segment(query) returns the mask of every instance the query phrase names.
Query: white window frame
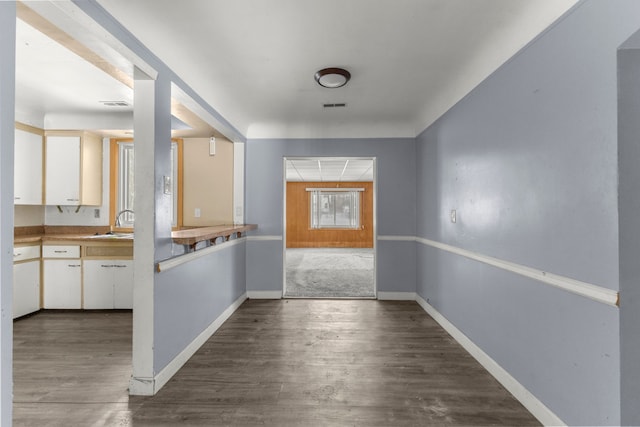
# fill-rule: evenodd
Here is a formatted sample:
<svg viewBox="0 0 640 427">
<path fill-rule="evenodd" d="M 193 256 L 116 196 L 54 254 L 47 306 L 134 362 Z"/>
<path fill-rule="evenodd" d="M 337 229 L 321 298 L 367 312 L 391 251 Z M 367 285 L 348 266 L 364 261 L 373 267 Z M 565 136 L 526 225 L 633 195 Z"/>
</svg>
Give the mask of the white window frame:
<svg viewBox="0 0 640 427">
<path fill-rule="evenodd" d="M 361 213 L 360 215 L 362 200 L 361 193 L 365 188 L 307 188 L 306 191 L 310 193 L 309 202 L 310 212 L 309 225 L 310 229 L 344 229 L 357 230 L 361 228 Z M 335 201 L 333 205 L 333 214 L 334 220 L 332 224 L 323 224 L 321 218 L 320 204 L 319 201 L 321 197 L 331 197 L 335 198 L 338 194 L 343 194 L 350 193 L 349 216 L 349 224 L 336 224 L 336 214 L 335 210 L 336 206 Z"/>
<path fill-rule="evenodd" d="M 134 197 L 127 191 L 127 187 L 133 188 L 133 173 L 128 170 L 136 164 L 132 161 L 134 152 L 134 141 L 118 141 L 117 189 L 116 208 L 116 215 L 125 210 L 131 210 L 135 212 L 135 208 L 133 204 Z M 172 205 L 172 227 L 176 227 L 178 219 L 178 188 L 179 184 L 178 163 L 178 143 L 172 140 L 171 145 L 171 181 L 172 191 L 170 196 Z M 133 228 L 135 220 L 135 215 L 125 211 L 120 217 L 120 227 L 125 228 Z"/>
</svg>

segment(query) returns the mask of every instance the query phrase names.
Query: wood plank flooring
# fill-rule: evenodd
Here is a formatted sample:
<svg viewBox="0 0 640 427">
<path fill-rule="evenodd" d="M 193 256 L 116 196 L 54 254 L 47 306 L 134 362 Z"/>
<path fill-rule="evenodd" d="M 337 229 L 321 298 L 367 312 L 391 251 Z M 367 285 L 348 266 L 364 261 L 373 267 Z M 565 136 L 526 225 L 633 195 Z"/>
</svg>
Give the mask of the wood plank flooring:
<svg viewBox="0 0 640 427">
<path fill-rule="evenodd" d="M 371 300 L 247 300 L 155 397 L 129 397 L 131 314 L 127 312 L 45 312 L 15 322 L 14 379 L 14 426 L 21 426 L 315 426 L 528 425 L 540 425 L 520 404 L 414 302 L 386 302 Z"/>
</svg>

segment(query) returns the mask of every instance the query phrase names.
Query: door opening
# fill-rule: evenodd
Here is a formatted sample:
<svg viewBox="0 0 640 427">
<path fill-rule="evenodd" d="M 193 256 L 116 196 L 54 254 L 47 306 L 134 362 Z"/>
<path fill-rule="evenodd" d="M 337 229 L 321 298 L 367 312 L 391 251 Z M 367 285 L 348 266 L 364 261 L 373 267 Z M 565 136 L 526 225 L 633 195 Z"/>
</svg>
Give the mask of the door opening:
<svg viewBox="0 0 640 427">
<path fill-rule="evenodd" d="M 315 157 L 311 158 L 284 158 L 284 192 L 283 297 L 288 298 L 376 298 L 375 270 L 375 158 L 351 158 Z"/>
</svg>

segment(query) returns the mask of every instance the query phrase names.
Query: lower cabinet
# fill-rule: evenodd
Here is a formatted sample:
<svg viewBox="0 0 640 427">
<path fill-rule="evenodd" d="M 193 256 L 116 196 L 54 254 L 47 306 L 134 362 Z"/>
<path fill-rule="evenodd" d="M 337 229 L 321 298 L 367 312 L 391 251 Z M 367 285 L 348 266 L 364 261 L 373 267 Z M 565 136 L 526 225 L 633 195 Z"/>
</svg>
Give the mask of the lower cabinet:
<svg viewBox="0 0 640 427">
<path fill-rule="evenodd" d="M 14 264 L 13 271 L 13 319 L 40 310 L 40 258 L 36 260 Z"/>
<path fill-rule="evenodd" d="M 84 309 L 133 309 L 133 260 L 83 260 Z"/>
<path fill-rule="evenodd" d="M 80 259 L 45 259 L 43 262 L 43 268 L 44 272 L 43 276 L 44 282 L 43 304 L 45 309 L 80 309 L 82 305 L 81 291 L 82 269 L 82 265 Z"/>
</svg>

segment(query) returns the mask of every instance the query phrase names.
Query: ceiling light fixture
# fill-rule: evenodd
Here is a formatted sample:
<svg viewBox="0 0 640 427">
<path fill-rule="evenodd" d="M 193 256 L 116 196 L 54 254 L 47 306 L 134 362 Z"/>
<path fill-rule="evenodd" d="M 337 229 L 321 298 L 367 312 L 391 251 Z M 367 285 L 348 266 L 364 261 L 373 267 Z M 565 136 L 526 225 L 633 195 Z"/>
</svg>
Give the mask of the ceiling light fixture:
<svg viewBox="0 0 640 427">
<path fill-rule="evenodd" d="M 351 77 L 350 73 L 346 70 L 341 68 L 326 68 L 316 72 L 314 77 L 318 84 L 326 88 L 338 88 L 343 86 L 349 81 Z"/>
</svg>

